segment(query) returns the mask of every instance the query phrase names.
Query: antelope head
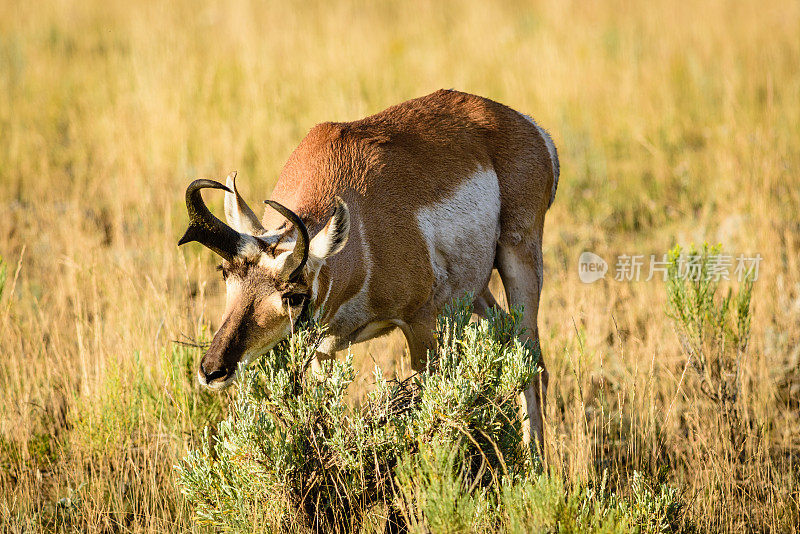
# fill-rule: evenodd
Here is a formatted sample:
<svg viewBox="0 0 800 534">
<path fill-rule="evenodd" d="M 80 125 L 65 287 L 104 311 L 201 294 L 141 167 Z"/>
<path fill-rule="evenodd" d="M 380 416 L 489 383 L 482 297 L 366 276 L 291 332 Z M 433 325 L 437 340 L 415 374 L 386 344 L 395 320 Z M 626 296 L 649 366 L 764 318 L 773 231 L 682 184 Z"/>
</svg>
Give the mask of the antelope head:
<svg viewBox="0 0 800 534">
<path fill-rule="evenodd" d="M 329 257 L 342 250 L 349 234 L 349 212 L 345 203 L 337 197 L 333 214 L 323 229 L 311 240 L 307 227 L 298 215 L 278 202 L 267 200 L 266 204 L 281 214 L 290 224 L 271 230 L 266 230 L 236 189 L 236 172 L 228 176 L 226 185 L 207 179 L 195 180 L 186 189 L 186 202 L 190 223 L 178 246 L 195 240 L 222 257 L 220 268 L 226 287 L 226 304 L 221 324 L 199 366 L 198 377 L 201 384 L 213 389 L 222 389 L 234 381 L 240 362 L 245 366 L 256 357 L 265 353 L 280 341 L 288 337 L 306 307 L 318 297 L 313 294 L 314 280 Z M 224 190 L 227 225 L 210 213 L 201 196 L 201 190 L 206 188 Z"/>
</svg>

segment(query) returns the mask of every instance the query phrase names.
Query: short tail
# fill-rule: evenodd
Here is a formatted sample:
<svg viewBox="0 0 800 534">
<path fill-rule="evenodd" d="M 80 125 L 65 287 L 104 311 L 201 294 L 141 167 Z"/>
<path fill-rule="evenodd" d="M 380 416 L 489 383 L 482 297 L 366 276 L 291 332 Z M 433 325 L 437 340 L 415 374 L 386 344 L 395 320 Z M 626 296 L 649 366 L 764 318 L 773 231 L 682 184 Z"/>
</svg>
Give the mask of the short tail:
<svg viewBox="0 0 800 534">
<path fill-rule="evenodd" d="M 556 147 L 551 137 L 547 131 L 537 125 L 537 127 L 542 137 L 545 141 L 550 156 L 553 172 L 553 183 L 550 200 L 548 205 L 548 209 L 551 206 L 555 198 L 557 188 L 560 174 L 560 166 L 558 154 Z"/>
<path fill-rule="evenodd" d="M 556 147 L 549 133 L 543 128 L 538 125 L 531 117 L 525 115 L 523 116 L 535 126 L 545 143 L 550 157 L 553 173 L 553 182 L 550 200 L 548 205 L 548 209 L 551 206 L 555 198 L 558 183 L 560 174 L 560 165 Z"/>
</svg>

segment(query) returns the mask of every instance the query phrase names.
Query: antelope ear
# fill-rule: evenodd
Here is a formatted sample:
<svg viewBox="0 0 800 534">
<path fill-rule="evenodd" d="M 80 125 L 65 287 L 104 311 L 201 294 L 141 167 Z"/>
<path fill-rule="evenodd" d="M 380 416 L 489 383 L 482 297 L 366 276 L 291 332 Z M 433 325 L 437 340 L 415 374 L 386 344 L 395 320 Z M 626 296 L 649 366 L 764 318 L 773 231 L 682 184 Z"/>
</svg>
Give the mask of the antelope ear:
<svg viewBox="0 0 800 534">
<path fill-rule="evenodd" d="M 311 240 L 309 253 L 313 257 L 322 260 L 341 251 L 348 239 L 350 228 L 350 219 L 349 210 L 345 202 L 341 198 L 336 197 L 336 206 L 333 215 L 325 227 Z"/>
<path fill-rule="evenodd" d="M 224 208 L 227 224 L 238 232 L 256 236 L 263 234 L 265 231 L 257 217 L 241 196 L 236 188 L 236 181 L 237 171 L 232 171 L 227 178 L 227 186 L 230 191 L 225 193 Z"/>
</svg>

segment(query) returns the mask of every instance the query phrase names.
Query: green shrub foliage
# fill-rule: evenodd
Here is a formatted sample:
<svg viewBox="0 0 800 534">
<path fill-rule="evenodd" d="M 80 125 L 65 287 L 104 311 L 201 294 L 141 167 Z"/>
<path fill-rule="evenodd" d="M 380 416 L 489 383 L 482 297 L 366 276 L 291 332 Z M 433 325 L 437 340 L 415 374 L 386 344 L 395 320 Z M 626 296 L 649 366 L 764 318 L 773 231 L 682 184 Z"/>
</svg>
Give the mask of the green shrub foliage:
<svg viewBox="0 0 800 534">
<path fill-rule="evenodd" d="M 177 468 L 179 484 L 200 523 L 231 531 L 306 532 L 363 532 L 365 517 L 389 514 L 388 529 L 433 532 L 515 531 L 532 522 L 554 529 L 567 506 L 571 526 L 602 526 L 616 517 L 602 508 L 596 494 L 564 488 L 564 484 L 537 470 L 523 441 L 518 395 L 537 373 L 538 351 L 519 341 L 521 310 L 492 312 L 487 319 L 472 323 L 469 297 L 447 308 L 437 324 L 437 349 L 432 352 L 427 370 L 403 381 L 387 381 L 376 367 L 375 388 L 361 408 L 350 410 L 344 400 L 346 389 L 355 376 L 351 358 L 323 363 L 323 376 L 313 375 L 309 366 L 323 333 L 316 325 L 305 324 L 242 375 L 238 397 L 228 415 L 198 449 L 190 451 Z M 562 504 L 545 512 L 538 502 L 524 502 L 535 494 Z"/>
<path fill-rule="evenodd" d="M 678 246 L 672 249 L 669 255 L 667 293 L 668 299 L 667 315 L 672 319 L 683 350 L 697 375 L 700 391 L 717 406 L 734 454 L 745 455 L 747 429 L 744 424 L 747 410 L 743 404 L 741 370 L 747 352 L 751 330 L 751 304 L 754 279 L 752 273 L 746 273 L 737 290 L 730 286 L 725 293 L 720 289 L 721 279 L 714 272 L 714 259 L 723 254 L 721 245 L 710 246 L 704 243 L 699 249 L 692 245 L 687 254 Z M 688 263 L 692 269 L 685 268 Z"/>
</svg>

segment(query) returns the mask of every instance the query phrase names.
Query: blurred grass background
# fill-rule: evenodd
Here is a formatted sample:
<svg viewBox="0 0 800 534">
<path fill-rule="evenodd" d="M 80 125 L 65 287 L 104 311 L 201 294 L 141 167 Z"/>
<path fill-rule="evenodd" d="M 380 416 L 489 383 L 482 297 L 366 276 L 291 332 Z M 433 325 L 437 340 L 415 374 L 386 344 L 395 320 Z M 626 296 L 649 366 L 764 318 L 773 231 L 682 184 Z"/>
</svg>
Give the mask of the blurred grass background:
<svg viewBox="0 0 800 534">
<path fill-rule="evenodd" d="M 547 452 L 566 481 L 596 481 L 606 472 L 623 491 L 633 470 L 667 474 L 689 502 L 691 518 L 701 529 L 788 531 L 798 527 L 800 420 L 800 180 L 800 4 L 791 1 L 731 2 L 366 2 L 202 2 L 43 1 L 32 4 L 13 0 L 0 3 L 0 424 L 0 523 L 7 531 L 78 530 L 135 532 L 194 529 L 174 482 L 173 464 L 206 425 L 222 416 L 230 393 L 212 395 L 199 390 L 193 378 L 200 352 L 172 340 L 207 339 L 218 325 L 224 296 L 212 253 L 197 246 L 174 246 L 186 223 L 183 190 L 194 177 L 220 178 L 237 168 L 242 192 L 254 207 L 267 197 L 288 154 L 316 122 L 353 120 L 439 88 L 454 88 L 495 99 L 532 116 L 552 133 L 561 157 L 562 177 L 545 231 L 545 284 L 540 315 L 542 342 L 551 373 Z M 754 456 L 732 462 L 712 445 L 718 431 L 715 408 L 698 395 L 670 322 L 664 316 L 664 286 L 658 282 L 581 284 L 577 275 L 577 255 L 588 249 L 612 261 L 617 254 L 664 254 L 674 243 L 720 241 L 729 252 L 763 255 L 754 297 L 753 341 L 743 372 L 743 392 L 760 440 Z M 401 337 L 394 335 L 356 348 L 363 370 L 352 394 L 355 400 L 368 388 L 376 361 L 388 373 L 407 374 Z"/>
</svg>

